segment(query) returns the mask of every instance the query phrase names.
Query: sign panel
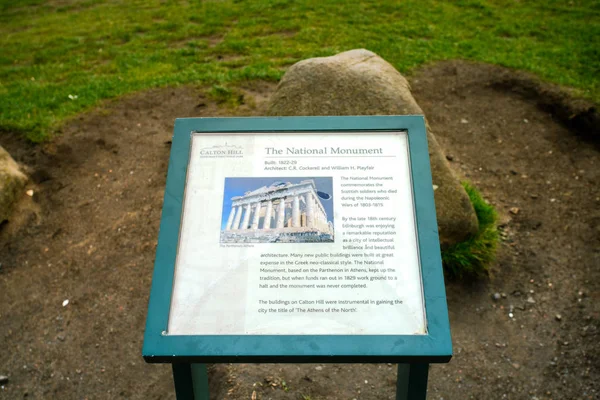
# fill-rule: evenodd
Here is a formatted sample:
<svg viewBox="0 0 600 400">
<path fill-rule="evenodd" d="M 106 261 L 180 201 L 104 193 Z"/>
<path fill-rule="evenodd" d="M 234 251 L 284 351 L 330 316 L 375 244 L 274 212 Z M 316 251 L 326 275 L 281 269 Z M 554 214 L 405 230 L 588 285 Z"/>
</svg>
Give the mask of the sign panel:
<svg viewBox="0 0 600 400">
<path fill-rule="evenodd" d="M 408 135 L 405 130 L 384 132 L 258 132 L 242 134 L 217 132 L 192 132 L 183 206 L 167 335 L 423 335 L 427 333 L 416 224 Z"/>
<path fill-rule="evenodd" d="M 345 117 L 195 118 L 176 120 L 168 172 L 142 353 L 147 362 L 191 363 L 224 362 L 370 362 L 425 363 L 450 361 L 452 351 L 424 119 L 420 116 L 353 116 Z"/>
</svg>

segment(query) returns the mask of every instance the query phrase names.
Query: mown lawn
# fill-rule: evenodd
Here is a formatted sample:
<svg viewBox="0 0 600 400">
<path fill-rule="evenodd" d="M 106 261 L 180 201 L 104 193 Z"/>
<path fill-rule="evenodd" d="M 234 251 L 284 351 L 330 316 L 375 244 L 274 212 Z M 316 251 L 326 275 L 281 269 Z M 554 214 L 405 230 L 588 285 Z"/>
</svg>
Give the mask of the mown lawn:
<svg viewBox="0 0 600 400">
<path fill-rule="evenodd" d="M 427 62 L 457 58 L 481 61 L 531 71 L 546 80 L 579 89 L 582 95 L 600 104 L 600 3 L 596 0 L 461 0 L 447 1 L 425 0 L 379 0 L 361 1 L 307 0 L 169 1 L 147 0 L 20 1 L 0 0 L 0 131 L 19 131 L 35 142 L 46 139 L 68 118 L 95 105 L 101 100 L 152 87 L 193 83 L 227 88 L 247 79 L 278 80 L 289 65 L 304 58 L 329 55 L 353 48 L 367 48 L 379 54 L 405 74 Z"/>
</svg>

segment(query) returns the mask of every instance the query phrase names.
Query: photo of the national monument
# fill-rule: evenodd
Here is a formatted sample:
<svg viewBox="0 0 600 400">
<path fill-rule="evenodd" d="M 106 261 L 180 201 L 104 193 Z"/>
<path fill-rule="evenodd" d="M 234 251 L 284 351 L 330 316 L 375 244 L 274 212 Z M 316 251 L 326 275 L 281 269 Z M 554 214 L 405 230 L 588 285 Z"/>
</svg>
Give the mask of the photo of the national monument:
<svg viewBox="0 0 600 400">
<path fill-rule="evenodd" d="M 220 239 L 221 243 L 310 243 L 334 241 L 334 225 L 331 177 L 275 177 L 262 178 L 225 178 L 223 207 Z"/>
</svg>

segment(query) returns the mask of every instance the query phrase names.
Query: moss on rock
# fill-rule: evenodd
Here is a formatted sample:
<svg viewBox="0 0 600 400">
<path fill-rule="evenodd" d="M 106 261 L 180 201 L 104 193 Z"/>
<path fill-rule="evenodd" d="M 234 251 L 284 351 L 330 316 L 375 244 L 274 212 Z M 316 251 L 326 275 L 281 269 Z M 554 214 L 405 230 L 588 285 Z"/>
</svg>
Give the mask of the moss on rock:
<svg viewBox="0 0 600 400">
<path fill-rule="evenodd" d="M 479 224 L 479 230 L 477 234 L 460 243 L 451 246 L 442 250 L 442 259 L 445 270 L 449 276 L 458 278 L 483 276 L 488 274 L 490 265 L 494 261 L 499 237 L 497 226 L 497 214 L 493 206 L 487 203 L 476 189 L 468 183 L 462 183 L 475 210 Z"/>
</svg>

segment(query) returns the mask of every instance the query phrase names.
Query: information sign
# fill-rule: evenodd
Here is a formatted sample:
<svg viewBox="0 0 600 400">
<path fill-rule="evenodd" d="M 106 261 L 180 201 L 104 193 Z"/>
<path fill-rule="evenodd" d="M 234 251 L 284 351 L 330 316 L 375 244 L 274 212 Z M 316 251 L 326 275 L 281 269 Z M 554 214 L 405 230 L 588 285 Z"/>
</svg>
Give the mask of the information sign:
<svg viewBox="0 0 600 400">
<path fill-rule="evenodd" d="M 452 355 L 424 121 L 420 116 L 383 116 L 379 117 L 310 117 L 178 119 L 175 127 L 151 294 L 143 354 L 148 362 L 281 361 L 334 361 L 446 362 Z"/>
</svg>

